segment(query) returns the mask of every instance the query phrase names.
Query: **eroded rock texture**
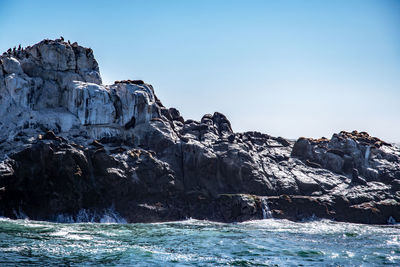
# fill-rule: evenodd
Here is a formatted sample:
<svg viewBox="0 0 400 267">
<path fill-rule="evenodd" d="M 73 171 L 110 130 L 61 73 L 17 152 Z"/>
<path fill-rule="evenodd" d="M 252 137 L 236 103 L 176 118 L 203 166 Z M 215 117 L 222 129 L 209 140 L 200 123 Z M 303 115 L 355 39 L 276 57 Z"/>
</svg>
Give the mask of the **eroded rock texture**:
<svg viewBox="0 0 400 267">
<path fill-rule="evenodd" d="M 299 220 L 315 217 L 362 223 L 383 223 L 400 221 L 400 148 L 361 132 L 334 134 L 331 139 L 322 138 L 317 140 L 304 138 L 293 141 L 256 132 L 235 133 L 228 119 L 222 113 L 206 114 L 199 121 L 185 120 L 176 108 L 166 108 L 156 96 L 152 86 L 140 80 L 117 81 L 112 85 L 102 85 L 99 69 L 92 50 L 59 39 L 46 40 L 25 49 L 10 50 L 1 56 L 0 75 L 0 215 L 14 218 L 27 217 L 34 219 L 58 221 L 100 220 L 104 211 L 111 210 L 130 222 L 146 222 L 184 219 L 188 217 L 230 222 L 271 217 Z"/>
</svg>

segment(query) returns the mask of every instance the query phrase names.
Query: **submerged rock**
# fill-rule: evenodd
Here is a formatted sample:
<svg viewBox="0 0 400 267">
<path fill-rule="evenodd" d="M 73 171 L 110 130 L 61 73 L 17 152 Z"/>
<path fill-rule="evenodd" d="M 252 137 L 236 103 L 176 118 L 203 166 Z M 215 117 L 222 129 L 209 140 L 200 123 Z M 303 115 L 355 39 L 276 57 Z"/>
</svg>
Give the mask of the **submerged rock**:
<svg viewBox="0 0 400 267">
<path fill-rule="evenodd" d="M 385 223 L 400 220 L 400 149 L 364 132 L 341 132 L 328 139 L 299 138 L 297 142 L 256 132 L 235 133 L 228 119 L 222 113 L 205 114 L 200 121 L 185 120 L 177 109 L 164 107 L 155 94 L 152 86 L 140 80 L 117 81 L 112 85 L 102 85 L 98 66 L 91 49 L 59 40 L 43 40 L 34 46 L 2 54 L 0 63 L 0 215 L 13 218 L 24 217 L 43 220 L 62 221 L 106 220 L 110 219 L 131 222 L 144 222 L 174 220 L 193 218 L 230 222 L 271 217 L 299 220 L 315 217 L 362 223 Z"/>
</svg>

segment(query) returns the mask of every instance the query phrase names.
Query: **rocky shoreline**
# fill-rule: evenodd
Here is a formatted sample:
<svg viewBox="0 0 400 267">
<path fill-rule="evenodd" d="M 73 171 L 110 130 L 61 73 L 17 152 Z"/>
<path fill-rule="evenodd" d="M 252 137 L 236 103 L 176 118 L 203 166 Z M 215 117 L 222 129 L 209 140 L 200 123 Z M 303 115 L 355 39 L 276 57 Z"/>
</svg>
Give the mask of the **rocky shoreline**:
<svg viewBox="0 0 400 267">
<path fill-rule="evenodd" d="M 229 222 L 242 221 L 269 217 L 302 220 L 316 217 L 348 222 L 382 224 L 400 221 L 400 147 L 387 143 L 364 132 L 342 132 L 335 134 L 331 138 L 311 139 L 302 137 L 295 141 L 256 132 L 234 133 L 228 119 L 222 113 L 206 114 L 198 121 L 184 119 L 177 109 L 164 107 L 155 94 L 151 85 L 139 80 L 118 81 L 111 85 L 102 85 L 99 68 L 91 49 L 57 39 L 47 40 L 26 48 L 9 49 L 0 58 L 0 216 L 55 221 L 99 221 L 110 210 L 128 222 L 152 222 L 178 220 L 190 218 Z M 92 215 L 86 218 L 83 213 Z"/>
</svg>

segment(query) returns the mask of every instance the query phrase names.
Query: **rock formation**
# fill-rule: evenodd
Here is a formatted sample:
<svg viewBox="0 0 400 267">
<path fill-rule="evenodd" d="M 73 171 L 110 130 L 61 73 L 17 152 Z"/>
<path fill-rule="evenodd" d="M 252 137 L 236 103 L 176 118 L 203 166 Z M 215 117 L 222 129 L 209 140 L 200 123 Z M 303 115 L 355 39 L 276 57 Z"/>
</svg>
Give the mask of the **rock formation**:
<svg viewBox="0 0 400 267">
<path fill-rule="evenodd" d="M 270 217 L 298 220 L 317 217 L 351 222 L 383 224 L 400 219 L 400 147 L 382 141 L 363 132 L 342 132 L 327 139 L 298 138 L 297 142 L 256 132 L 234 133 L 228 119 L 222 113 L 205 114 L 200 121 L 184 120 L 176 108 L 166 108 L 156 96 L 152 86 L 140 80 L 117 81 L 112 85 L 103 85 L 92 49 L 58 39 L 44 41 L 24 49 L 9 50 L 0 57 L 0 216 L 57 221 L 100 221 L 103 214 L 111 210 L 129 222 L 151 222 L 195 218 L 229 222 Z"/>
</svg>

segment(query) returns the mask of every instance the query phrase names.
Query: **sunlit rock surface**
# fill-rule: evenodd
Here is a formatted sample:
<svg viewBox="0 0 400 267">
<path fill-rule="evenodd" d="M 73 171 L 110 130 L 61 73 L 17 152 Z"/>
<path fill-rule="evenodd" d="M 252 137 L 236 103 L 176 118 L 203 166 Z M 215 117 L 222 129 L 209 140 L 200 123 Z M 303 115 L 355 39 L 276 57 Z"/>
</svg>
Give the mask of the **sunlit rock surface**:
<svg viewBox="0 0 400 267">
<path fill-rule="evenodd" d="M 0 215 L 13 218 L 27 217 L 34 219 L 57 221 L 67 217 L 69 221 L 82 221 L 83 213 L 95 214 L 90 218 L 100 218 L 110 210 L 128 222 L 142 222 L 175 220 L 192 218 L 231 222 L 271 217 L 299 220 L 318 217 L 352 222 L 385 224 L 400 221 L 400 150 L 397 145 L 389 144 L 364 132 L 343 132 L 333 135 L 331 139 L 300 138 L 295 141 L 256 132 L 235 133 L 228 119 L 222 113 L 205 114 L 200 121 L 185 120 L 175 108 L 165 108 L 155 94 L 152 86 L 140 80 L 117 81 L 111 85 L 102 85 L 98 65 L 91 49 L 57 39 L 43 41 L 31 47 L 9 50 L 0 57 Z"/>
</svg>

